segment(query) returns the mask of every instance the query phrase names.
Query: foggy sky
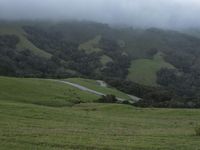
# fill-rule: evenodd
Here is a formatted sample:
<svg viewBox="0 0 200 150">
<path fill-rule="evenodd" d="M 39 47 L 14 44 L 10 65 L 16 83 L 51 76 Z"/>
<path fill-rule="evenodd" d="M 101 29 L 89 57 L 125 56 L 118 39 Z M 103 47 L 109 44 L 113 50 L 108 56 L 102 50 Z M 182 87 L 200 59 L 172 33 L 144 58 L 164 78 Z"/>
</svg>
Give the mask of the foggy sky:
<svg viewBox="0 0 200 150">
<path fill-rule="evenodd" d="M 0 0 L 0 19 L 18 20 L 23 19 L 44 19 L 61 20 L 72 19 L 85 20 L 96 21 L 105 23 L 114 24 L 129 25 L 139 27 L 153 27 L 168 28 L 191 27 L 200 27 L 200 0 Z"/>
</svg>

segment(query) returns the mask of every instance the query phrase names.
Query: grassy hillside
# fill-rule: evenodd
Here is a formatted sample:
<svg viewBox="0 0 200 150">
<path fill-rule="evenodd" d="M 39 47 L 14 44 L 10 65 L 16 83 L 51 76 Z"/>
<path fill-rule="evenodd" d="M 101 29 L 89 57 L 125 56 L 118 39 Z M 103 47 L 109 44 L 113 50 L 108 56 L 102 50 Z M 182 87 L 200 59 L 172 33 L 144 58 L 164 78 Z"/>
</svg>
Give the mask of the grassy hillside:
<svg viewBox="0 0 200 150">
<path fill-rule="evenodd" d="M 104 87 L 100 86 L 100 84 L 95 80 L 86 79 L 78 78 L 71 78 L 66 80 L 69 81 L 73 83 L 77 83 L 78 84 L 86 87 L 90 89 L 95 90 L 102 93 L 107 94 L 112 94 L 120 98 L 130 100 L 130 97 L 126 94 L 120 91 L 110 87 Z"/>
<path fill-rule="evenodd" d="M 108 57 L 110 56 L 104 55 L 101 57 L 101 62 L 104 66 L 108 63 L 113 61 L 112 58 Z"/>
<path fill-rule="evenodd" d="M 19 22 L 1 23 L 0 29 L 0 75 L 5 76 L 34 77 L 63 78 L 76 77 L 97 78 L 101 78 L 112 81 L 112 85 L 125 92 L 144 98 L 149 97 L 153 99 L 150 95 L 158 94 L 158 99 L 162 98 L 161 93 L 168 97 L 167 101 L 172 102 L 173 99 L 180 100 L 183 105 L 175 104 L 182 108 L 185 105 L 195 107 L 200 107 L 198 99 L 200 91 L 199 87 L 200 79 L 199 75 L 200 57 L 200 39 L 175 31 L 158 29 L 154 28 L 146 29 L 116 28 L 103 24 L 88 22 L 68 21 L 70 22 L 35 22 L 34 21 L 27 23 Z M 161 52 L 164 57 L 157 55 L 152 59 L 156 52 Z M 14 34 L 18 36 L 20 40 L 15 36 L 6 36 L 1 34 Z M 150 86 L 156 86 L 158 82 L 162 87 L 153 88 Z M 177 70 L 166 69 L 174 66 Z M 43 57 L 48 57 L 53 56 L 48 61 Z M 134 82 L 127 83 L 127 78 Z M 32 51 L 23 50 L 28 48 Z M 165 102 L 163 102 L 163 106 L 166 107 Z M 155 99 L 155 103 L 159 102 Z M 166 91 L 160 92 L 163 89 Z"/>
<path fill-rule="evenodd" d="M 83 50 L 87 53 L 91 53 L 104 51 L 100 48 L 99 47 L 99 43 L 101 39 L 101 36 L 99 35 L 95 37 L 95 38 L 88 41 L 84 43 L 79 45 L 79 50 Z M 102 55 L 100 59 L 101 64 L 104 66 L 109 62 L 112 62 L 113 61 L 111 57 L 110 59 L 110 57 L 106 55 Z"/>
<path fill-rule="evenodd" d="M 0 101 L 0 120 L 0 141 L 1 149 L 6 150 L 14 149 L 17 150 L 27 149 L 48 150 L 61 150 L 68 149 L 75 150 L 79 149 L 84 150 L 119 150 L 123 149 L 130 150 L 173 150 L 177 149 L 184 150 L 197 150 L 200 146 L 200 137 L 194 136 L 194 127 L 198 124 L 200 124 L 199 118 L 200 112 L 199 110 L 183 110 L 161 109 L 146 109 L 134 108 L 130 106 L 121 105 L 87 104 L 76 105 L 75 107 L 61 107 L 63 108 L 41 106 L 30 104 L 12 102 Z"/>
<path fill-rule="evenodd" d="M 82 44 L 80 44 L 79 49 L 82 50 L 86 51 L 88 53 L 96 52 L 103 51 L 99 48 L 98 47 L 99 41 L 101 40 L 101 36 L 99 36 L 101 35 L 97 36 L 93 39 L 89 40 L 89 41 Z"/>
<path fill-rule="evenodd" d="M 99 98 L 98 96 L 79 90 L 66 84 L 61 83 L 54 81 L 45 80 L 39 79 L 34 79 L 12 78 L 0 77 L 0 100 L 5 102 L 9 101 L 14 102 L 20 102 L 36 104 L 42 105 L 53 106 L 65 106 L 70 105 L 77 102 L 77 101 L 90 102 L 95 100 Z"/>
<path fill-rule="evenodd" d="M 27 49 L 31 50 L 34 54 L 44 57 L 49 58 L 52 56 L 50 54 L 38 48 L 31 42 L 26 38 L 26 34 L 23 30 L 21 26 L 22 25 L 16 24 L 0 24 L 0 35 L 15 35 L 19 37 L 20 41 L 18 45 L 17 44 L 17 48 L 20 50 Z"/>
<path fill-rule="evenodd" d="M 186 150 L 197 150 L 200 146 L 200 137 L 195 136 L 194 128 L 200 124 L 200 110 L 194 109 L 151 109 L 136 108 L 131 106 L 115 104 L 107 104 L 85 103 L 74 105 L 68 105 L 71 100 L 80 100 L 88 102 L 98 97 L 78 90 L 65 84 L 53 81 L 38 79 L 25 79 L 0 77 L 0 141 L 1 149 L 6 150 L 14 149 L 15 150 L 29 149 L 46 150 L 60 150 L 68 149 L 75 150 L 79 149 L 84 150 L 119 150 L 123 149 L 130 150 L 173 150 L 177 149 Z M 88 80 L 88 85 L 99 86 L 96 82 L 92 80 Z M 81 81 L 86 82 L 87 80 Z"/>
<path fill-rule="evenodd" d="M 153 59 L 139 59 L 132 61 L 131 67 L 129 68 L 129 72 L 128 79 L 132 80 L 133 81 L 141 84 L 155 86 L 157 85 L 156 80 L 157 76 L 156 75 L 157 71 L 158 71 L 162 68 L 175 68 L 172 65 L 164 61 L 164 60 L 161 53 L 159 53 L 155 55 Z"/>
</svg>

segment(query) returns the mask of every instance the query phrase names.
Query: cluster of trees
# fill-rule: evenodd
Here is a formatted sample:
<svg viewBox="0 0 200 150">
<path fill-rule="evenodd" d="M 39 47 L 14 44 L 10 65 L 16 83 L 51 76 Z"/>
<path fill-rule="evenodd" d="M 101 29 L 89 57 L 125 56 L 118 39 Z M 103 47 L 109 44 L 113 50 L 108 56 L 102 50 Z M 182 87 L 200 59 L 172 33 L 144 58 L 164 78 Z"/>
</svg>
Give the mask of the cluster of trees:
<svg viewBox="0 0 200 150">
<path fill-rule="evenodd" d="M 51 59 L 46 59 L 37 55 L 33 54 L 30 50 L 26 49 L 25 50 L 17 49 L 16 46 L 19 42 L 19 38 L 17 36 L 13 35 L 8 35 L 10 36 L 4 35 L 6 36 L 0 36 L 0 62 L 1 60 L 0 67 L 0 75 L 13 76 L 34 77 L 65 77 L 72 76 L 61 63 L 59 59 L 58 59 L 54 56 L 51 57 Z"/>
<path fill-rule="evenodd" d="M 199 39 L 189 36 L 183 34 L 179 34 L 175 33 L 177 34 L 173 34 L 174 38 L 170 40 L 170 34 L 166 34 L 164 35 L 166 44 L 172 48 L 168 49 L 162 50 L 165 55 L 164 56 L 165 60 L 173 65 L 177 69 L 170 69 L 164 68 L 157 72 L 157 83 L 162 86 L 167 90 L 174 94 L 173 95 L 170 102 L 163 102 L 164 104 L 162 105 L 168 105 L 172 106 L 176 105 L 179 107 L 200 107 L 199 103 L 200 99 L 200 67 L 199 69 L 200 63 L 200 46 Z"/>
<path fill-rule="evenodd" d="M 67 77 L 71 77 L 74 75 L 73 74 L 69 72 L 64 68 L 60 66 L 59 65 L 53 58 L 46 60 L 45 59 L 33 54 L 30 50 L 23 50 L 19 52 L 16 52 L 12 50 L 8 49 L 4 49 L 5 51 L 0 50 L 0 62 L 1 60 L 0 69 L 0 75 L 9 76 L 29 77 L 51 77 L 56 78 Z M 6 51 L 6 55 L 1 53 L 4 52 Z"/>
<path fill-rule="evenodd" d="M 200 94 L 200 86 L 199 88 L 200 82 L 200 75 L 199 73 L 195 71 L 190 73 L 179 72 L 178 70 L 170 69 L 161 69 L 157 74 L 157 82 L 168 90 L 174 93 L 180 99 L 181 99 L 181 97 L 183 102 L 184 100 L 189 102 L 194 103 L 199 106 Z"/>
<path fill-rule="evenodd" d="M 161 87 L 151 87 L 138 84 L 128 80 L 125 80 L 113 78 L 109 78 L 105 79 L 107 83 L 114 87 L 118 88 L 117 89 L 132 95 L 138 96 L 138 97 L 142 98 L 141 100 L 136 103 L 134 103 L 135 106 L 144 107 L 160 107 L 167 108 L 165 107 L 176 108 L 200 108 L 200 102 L 198 98 L 190 97 L 184 97 L 184 95 L 178 95 L 176 91 L 171 88 Z"/>
<path fill-rule="evenodd" d="M 104 96 L 103 96 L 97 100 L 97 102 L 102 103 L 117 103 L 118 102 L 117 98 L 113 95 L 106 95 Z"/>
<path fill-rule="evenodd" d="M 68 64 L 67 68 L 74 70 L 84 76 L 91 77 L 103 77 L 101 76 L 112 77 L 125 78 L 128 73 L 128 69 L 130 65 L 130 58 L 125 54 L 123 52 L 119 45 L 117 40 L 106 37 L 105 30 L 110 29 L 106 26 L 102 25 L 95 28 L 96 24 L 92 27 L 89 23 L 86 28 L 85 26 L 86 30 L 92 29 L 86 33 L 83 33 L 83 29 L 79 26 L 69 27 L 70 23 L 65 25 L 68 27 L 61 26 L 62 30 L 57 27 L 46 28 L 38 27 L 25 26 L 24 29 L 28 34 L 28 39 L 38 47 L 50 53 L 55 56 L 59 59 L 64 61 Z M 98 32 L 105 35 L 101 39 L 98 46 L 104 51 L 100 52 L 94 52 L 89 54 L 82 50 L 78 48 L 81 42 L 85 42 L 90 39 L 95 37 Z M 106 66 L 102 66 L 100 59 L 102 55 L 106 55 L 110 57 L 113 61 L 106 64 Z M 75 35 L 71 34 L 75 32 Z"/>
<path fill-rule="evenodd" d="M 3 35 L 5 36 L 0 36 L 0 48 L 11 48 L 15 49 L 17 44 L 18 44 L 19 40 L 20 39 L 16 36 L 12 35 Z"/>
<path fill-rule="evenodd" d="M 24 31 L 28 34 L 28 39 L 33 42 L 36 46 L 41 48 L 41 49 L 53 52 L 56 50 L 59 50 L 62 46 L 66 47 L 65 45 L 66 41 L 68 43 L 74 43 L 78 44 L 78 45 L 91 39 L 97 35 L 100 35 L 104 33 L 107 33 L 110 29 L 107 25 L 98 23 L 88 22 L 77 22 L 73 21 L 71 22 L 66 22 L 54 24 L 48 23 L 50 24 L 47 28 L 46 23 L 44 26 L 39 24 L 38 25 L 30 26 L 25 26 L 23 27 Z"/>
<path fill-rule="evenodd" d="M 50 53 L 55 57 L 57 58 L 57 60 L 66 62 L 67 66 L 65 67 L 72 70 L 74 70 L 77 72 L 81 75 L 89 77 L 93 77 L 95 76 L 95 72 L 98 67 L 99 69 L 101 65 L 100 60 L 100 56 L 99 54 L 94 52 L 95 53 L 88 54 L 84 52 L 86 51 L 80 50 L 79 49 L 79 44 L 84 38 L 80 40 L 80 35 L 70 37 L 68 34 L 72 34 L 70 30 L 70 32 L 65 30 L 62 32 L 58 30 L 53 30 L 50 28 L 44 29 L 36 27 L 24 27 L 25 31 L 28 33 L 28 37 L 30 41 L 40 48 Z M 63 32 L 67 32 L 66 37 L 63 34 Z M 87 38 L 85 36 L 85 40 L 88 40 L 89 35 Z M 77 39 L 74 38 L 77 37 Z M 76 32 L 78 31 L 73 31 Z"/>
<path fill-rule="evenodd" d="M 101 39 L 99 45 L 102 50 L 103 50 L 103 54 L 109 56 L 113 61 L 106 64 L 106 67 L 102 69 L 103 76 L 109 77 L 113 77 L 123 79 L 128 75 L 128 69 L 130 66 L 131 62 L 131 58 L 125 53 L 123 53 L 123 51 L 118 43 L 118 41 L 113 39 L 109 39 L 109 38 L 104 37 L 102 38 Z"/>
</svg>

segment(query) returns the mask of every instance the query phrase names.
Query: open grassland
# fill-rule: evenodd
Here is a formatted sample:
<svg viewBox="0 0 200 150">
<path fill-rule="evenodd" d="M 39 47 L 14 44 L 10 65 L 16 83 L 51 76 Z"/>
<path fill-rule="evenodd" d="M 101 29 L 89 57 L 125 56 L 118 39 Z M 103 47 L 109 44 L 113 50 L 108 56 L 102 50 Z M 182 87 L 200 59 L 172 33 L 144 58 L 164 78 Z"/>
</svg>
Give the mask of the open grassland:
<svg viewBox="0 0 200 150">
<path fill-rule="evenodd" d="M 67 80 L 67 81 L 78 84 L 84 86 L 88 88 L 96 91 L 99 92 L 106 94 L 111 94 L 116 96 L 117 97 L 128 100 L 131 100 L 129 96 L 127 94 L 120 91 L 114 88 L 110 87 L 104 87 L 100 86 L 100 84 L 95 80 L 88 79 L 78 78 L 70 78 L 68 79 Z"/>
<path fill-rule="evenodd" d="M 156 83 L 157 76 L 156 73 L 162 68 L 175 68 L 172 65 L 164 61 L 161 54 L 159 53 L 155 55 L 153 59 L 139 59 L 132 61 L 131 67 L 129 68 L 129 72 L 128 79 L 129 79 L 135 82 L 146 85 L 154 86 L 158 85 Z"/>
<path fill-rule="evenodd" d="M 90 102 L 95 100 L 99 98 L 99 97 L 93 94 L 85 92 L 71 86 L 61 83 L 54 81 L 38 79 L 28 79 L 10 78 L 0 77 L 0 100 L 30 103 L 43 105 L 52 106 L 65 106 L 70 105 L 73 103 L 81 100 L 83 102 Z"/>
<path fill-rule="evenodd" d="M 46 150 L 132 150 L 198 150 L 200 146 L 200 137 L 195 136 L 194 128 L 200 124 L 200 110 L 194 109 L 170 109 L 136 108 L 132 106 L 116 104 L 107 104 L 85 103 L 73 105 L 67 105 L 76 99 L 89 102 L 98 97 L 94 95 L 80 91 L 68 85 L 53 81 L 38 79 L 21 79 L 0 77 L 0 149 L 5 150 L 25 150 L 29 149 Z M 90 80 L 91 84 L 98 84 Z"/>
<path fill-rule="evenodd" d="M 200 110 L 191 110 L 153 109 L 147 109 L 135 108 L 130 106 L 120 105 L 98 104 L 83 104 L 72 107 L 49 107 L 23 103 L 0 101 L 0 141 L 1 149 L 6 150 L 14 149 L 17 150 L 28 149 L 47 150 L 76 149 L 85 150 L 164 150 L 198 150 L 200 146 L 200 137 L 194 136 L 194 127 L 200 123 Z"/>
<path fill-rule="evenodd" d="M 38 48 L 32 43 L 27 39 L 26 34 L 22 28 L 21 25 L 15 24 L 17 25 L 13 24 L 15 25 L 9 24 L 0 24 L 0 35 L 15 35 L 19 37 L 20 41 L 17 46 L 18 49 L 21 50 L 28 49 L 30 50 L 37 55 L 42 56 L 40 57 L 50 58 L 51 56 L 52 55 Z"/>
</svg>

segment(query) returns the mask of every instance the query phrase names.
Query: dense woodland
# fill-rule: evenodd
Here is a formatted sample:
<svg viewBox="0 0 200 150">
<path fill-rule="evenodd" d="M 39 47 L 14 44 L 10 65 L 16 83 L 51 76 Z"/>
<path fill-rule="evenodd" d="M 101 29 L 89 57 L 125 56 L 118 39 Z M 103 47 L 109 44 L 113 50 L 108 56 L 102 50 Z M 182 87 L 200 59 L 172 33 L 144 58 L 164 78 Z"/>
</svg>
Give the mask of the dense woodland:
<svg viewBox="0 0 200 150">
<path fill-rule="evenodd" d="M 29 49 L 21 49 L 17 47 L 20 40 L 18 36 L 14 35 L 0 35 L 0 75 L 8 76 L 29 77 L 61 78 L 74 77 L 84 77 L 98 79 L 102 79 L 106 81 L 111 85 L 127 93 L 143 98 L 143 100 L 134 105 L 146 107 L 150 106 L 157 107 L 200 107 L 200 39 L 173 31 L 167 31 L 156 29 L 151 29 L 139 31 L 130 28 L 124 29 L 120 29 L 112 28 L 106 25 L 102 24 L 83 22 L 68 23 L 62 23 L 48 27 L 44 27 L 43 25 L 27 25 L 22 27 L 27 34 L 27 38 L 35 45 L 39 48 L 51 54 L 51 58 L 45 58 L 35 54 Z M 163 68 L 157 72 L 157 79 L 158 87 L 153 87 L 141 85 L 131 81 L 127 80 L 128 71 L 132 60 L 140 58 L 151 58 L 158 52 L 162 52 L 164 57 L 165 61 L 173 65 L 176 69 L 169 69 Z M 99 42 L 98 47 L 103 50 L 98 52 L 87 53 L 83 50 L 79 49 L 79 45 L 93 38 L 98 35 L 103 36 Z M 137 54 L 126 49 L 131 47 L 133 43 L 140 48 L 137 40 L 146 40 L 156 44 L 147 47 L 145 51 L 141 51 L 141 55 L 137 53 Z M 105 65 L 102 64 L 100 60 L 103 55 L 109 56 L 112 60 Z M 120 46 L 119 41 L 123 39 L 127 45 L 124 47 Z M 134 52 L 134 47 L 132 47 Z"/>
</svg>

